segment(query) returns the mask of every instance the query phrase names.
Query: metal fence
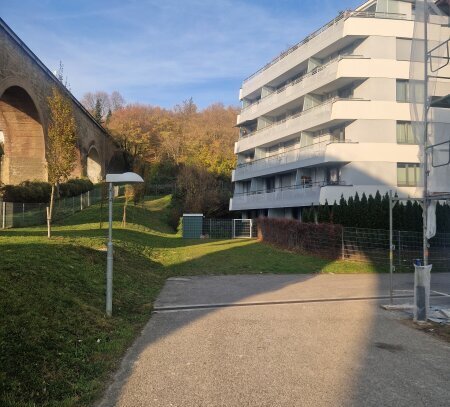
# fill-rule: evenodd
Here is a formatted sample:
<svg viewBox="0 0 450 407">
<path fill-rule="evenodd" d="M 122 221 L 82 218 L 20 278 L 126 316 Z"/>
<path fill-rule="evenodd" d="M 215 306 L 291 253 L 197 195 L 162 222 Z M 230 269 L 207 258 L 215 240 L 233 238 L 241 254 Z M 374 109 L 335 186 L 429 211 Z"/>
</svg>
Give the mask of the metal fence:
<svg viewBox="0 0 450 407">
<path fill-rule="evenodd" d="M 251 219 L 216 219 L 202 218 L 200 219 L 201 227 L 199 227 L 194 223 L 188 223 L 185 217 L 183 219 L 183 238 L 219 239 L 257 238 L 257 222 Z"/>
<path fill-rule="evenodd" d="M 344 227 L 341 238 L 335 239 L 329 239 L 319 233 L 308 233 L 307 244 L 300 247 L 290 247 L 290 249 L 308 252 L 313 249 L 312 254 L 323 253 L 330 256 L 337 256 L 344 260 L 366 262 L 382 266 L 389 270 L 389 230 L 357 228 Z M 247 238 L 258 238 L 257 220 L 245 219 L 214 219 L 202 218 L 201 225 L 194 234 L 190 233 L 190 237 L 218 239 Z M 410 271 L 414 260 L 422 257 L 422 233 L 411 231 L 393 231 L 393 263 L 397 272 Z M 438 233 L 434 238 L 430 239 L 429 258 L 434 271 L 450 271 L 450 233 Z M 291 233 L 287 229 L 285 233 Z"/>
<path fill-rule="evenodd" d="M 343 259 L 355 261 L 363 261 L 378 264 L 389 265 L 389 230 L 384 230 L 353 228 L 344 228 L 342 242 L 342 255 Z M 396 270 L 401 271 L 411 270 L 414 259 L 422 258 L 423 252 L 423 246 L 422 233 L 411 231 L 393 231 L 393 263 Z M 435 271 L 450 271 L 450 233 L 437 233 L 436 236 L 429 240 L 429 261 Z"/>
<path fill-rule="evenodd" d="M 27 227 L 45 224 L 47 216 L 46 213 L 46 207 L 50 204 L 46 203 L 16 203 L 0 201 L 0 215 L 1 223 L 0 227 L 3 229 L 10 228 Z M 55 200 L 53 218 L 55 220 L 60 220 L 74 213 L 82 210 L 101 201 L 102 197 L 102 188 L 99 187 L 77 196 Z M 116 196 L 119 192 L 118 187 L 116 189 Z"/>
</svg>

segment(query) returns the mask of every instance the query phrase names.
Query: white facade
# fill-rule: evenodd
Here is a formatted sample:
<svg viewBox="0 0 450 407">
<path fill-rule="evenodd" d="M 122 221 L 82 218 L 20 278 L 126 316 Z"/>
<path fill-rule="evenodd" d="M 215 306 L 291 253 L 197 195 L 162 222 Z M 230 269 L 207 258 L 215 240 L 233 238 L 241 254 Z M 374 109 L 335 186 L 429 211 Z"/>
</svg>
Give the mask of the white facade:
<svg viewBox="0 0 450 407">
<path fill-rule="evenodd" d="M 354 11 L 344 13 L 275 59 L 243 82 L 240 94 L 242 109 L 236 121 L 240 129 L 240 138 L 236 144 L 237 166 L 232 175 L 235 191 L 230 203 L 230 210 L 241 211 L 243 216 L 295 216 L 301 207 L 329 203 L 358 194 L 374 195 L 378 191 L 383 194 L 392 189 L 402 196 L 419 197 L 422 193 L 419 164 L 420 150 L 411 130 L 411 110 L 408 96 L 411 46 L 414 28 L 414 10 L 412 0 L 370 0 Z M 450 124 L 448 113 L 443 120 Z"/>
</svg>

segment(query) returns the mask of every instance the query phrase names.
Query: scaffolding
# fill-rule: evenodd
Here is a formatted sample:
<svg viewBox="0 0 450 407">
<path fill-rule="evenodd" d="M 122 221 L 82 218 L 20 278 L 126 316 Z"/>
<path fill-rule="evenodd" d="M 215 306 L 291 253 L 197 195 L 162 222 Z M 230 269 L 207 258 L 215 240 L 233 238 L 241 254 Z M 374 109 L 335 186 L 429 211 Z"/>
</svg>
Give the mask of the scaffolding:
<svg viewBox="0 0 450 407">
<path fill-rule="evenodd" d="M 393 275 L 395 268 L 393 260 L 395 247 L 393 243 L 393 206 L 400 201 L 415 200 L 422 202 L 423 214 L 423 265 L 427 267 L 429 260 L 429 242 L 430 216 L 429 209 L 432 201 L 450 201 L 450 189 L 442 177 L 450 167 L 450 123 L 440 123 L 439 119 L 443 110 L 448 117 L 450 105 L 450 57 L 449 16 L 450 0 L 416 0 L 414 7 L 415 15 L 414 32 L 411 49 L 410 89 L 411 117 L 413 124 L 413 130 L 417 140 L 420 140 L 421 159 L 423 178 L 423 191 L 421 197 L 405 198 L 394 196 L 390 193 L 389 217 L 390 229 L 390 289 L 391 305 L 393 300 Z M 430 179 L 435 183 L 430 190 Z M 436 92 L 442 94 L 437 97 Z"/>
</svg>

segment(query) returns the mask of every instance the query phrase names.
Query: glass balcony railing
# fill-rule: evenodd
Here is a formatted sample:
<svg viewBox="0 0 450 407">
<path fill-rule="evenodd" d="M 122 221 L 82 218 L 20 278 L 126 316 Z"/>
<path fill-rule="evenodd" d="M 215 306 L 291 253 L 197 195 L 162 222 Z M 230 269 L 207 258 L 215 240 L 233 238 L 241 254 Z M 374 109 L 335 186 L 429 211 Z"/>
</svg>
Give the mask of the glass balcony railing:
<svg viewBox="0 0 450 407">
<path fill-rule="evenodd" d="M 327 186 L 345 186 L 348 184 L 344 181 L 340 180 L 335 181 L 325 180 L 316 182 L 308 181 L 302 182 L 299 184 L 292 185 L 275 188 L 260 190 L 243 192 L 239 193 L 234 193 L 234 197 L 248 196 L 266 194 L 271 194 L 283 191 L 292 191 L 301 190 L 301 191 L 309 189 L 320 188 Z"/>
<path fill-rule="evenodd" d="M 347 139 L 345 140 L 329 140 L 323 141 L 306 146 L 295 148 L 276 154 L 266 157 L 241 163 L 236 166 L 237 172 L 252 170 L 262 170 L 271 168 L 275 166 L 280 166 L 323 155 L 330 144 L 341 143 L 351 143 L 353 142 Z"/>
<path fill-rule="evenodd" d="M 283 86 L 275 90 L 271 93 L 246 106 L 241 109 L 241 114 L 247 111 L 251 108 L 267 100 L 269 100 L 274 96 L 282 93 L 291 87 L 297 85 L 305 80 L 314 76 L 318 73 L 325 70 L 333 64 L 338 62 L 343 59 L 361 59 L 365 57 L 361 55 L 350 54 L 345 55 L 340 55 L 334 58 L 322 65 L 315 68 L 309 72 L 291 82 L 287 83 Z"/>
<path fill-rule="evenodd" d="M 406 14 L 393 13 L 377 12 L 355 11 L 348 10 L 341 13 L 335 18 L 290 48 L 283 52 L 260 69 L 245 79 L 242 84 L 244 84 L 277 63 L 290 54 L 323 32 L 341 22 L 351 17 L 368 18 L 393 19 L 406 20 L 407 18 Z"/>
<path fill-rule="evenodd" d="M 308 109 L 287 117 L 279 121 L 269 124 L 269 125 L 259 129 L 246 134 L 241 134 L 239 139 L 243 139 L 254 136 L 262 132 L 280 125 L 287 122 L 309 114 L 317 111 L 334 103 L 338 101 L 360 101 L 366 99 L 359 98 L 355 98 L 351 97 L 349 98 L 335 97 L 327 100 L 322 103 Z"/>
</svg>

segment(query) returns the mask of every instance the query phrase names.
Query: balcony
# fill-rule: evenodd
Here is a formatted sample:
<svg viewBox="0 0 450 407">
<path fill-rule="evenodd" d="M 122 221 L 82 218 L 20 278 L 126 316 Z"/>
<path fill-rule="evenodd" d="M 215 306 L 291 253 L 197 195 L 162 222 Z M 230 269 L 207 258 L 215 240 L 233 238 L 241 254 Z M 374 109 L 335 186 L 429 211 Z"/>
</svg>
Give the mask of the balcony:
<svg viewBox="0 0 450 407">
<path fill-rule="evenodd" d="M 241 136 L 235 147 L 235 154 L 275 141 L 281 141 L 294 134 L 298 134 L 303 131 L 310 130 L 316 127 L 324 125 L 334 120 L 338 122 L 353 119 L 354 103 L 358 102 L 367 103 L 365 99 L 349 98 L 333 98 L 321 104 L 309 109 L 288 117 L 287 118 L 246 135 Z M 335 108 L 336 104 L 338 114 L 333 115 Z M 345 106 L 338 106 L 343 103 Z"/>
<path fill-rule="evenodd" d="M 244 80 L 242 87 L 241 97 L 246 97 L 277 78 L 284 73 L 292 69 L 300 63 L 308 59 L 327 47 L 330 47 L 344 37 L 353 36 L 361 37 L 373 35 L 383 35 L 410 38 L 412 26 L 413 22 L 408 19 L 406 15 L 394 13 L 366 12 L 346 11 L 292 47 L 282 53 L 262 68 Z M 400 22 L 394 20 L 405 20 Z"/>
<path fill-rule="evenodd" d="M 296 169 L 302 167 L 319 164 L 325 162 L 326 152 L 330 145 L 335 144 L 355 144 L 351 140 L 337 141 L 332 141 L 329 140 L 294 149 L 267 157 L 243 163 L 237 165 L 236 169 L 232 175 L 232 182 L 262 176 L 269 174 Z"/>
<path fill-rule="evenodd" d="M 238 124 L 254 119 L 259 116 L 266 114 L 275 109 L 281 106 L 297 99 L 329 83 L 338 78 L 338 68 L 342 59 L 367 59 L 359 55 L 341 55 L 321 66 L 315 68 L 301 77 L 291 82 L 251 104 L 243 108 L 238 118 Z"/>
<path fill-rule="evenodd" d="M 264 209 L 271 208 L 294 207 L 300 206 L 317 205 L 320 201 L 321 189 L 325 187 L 333 187 L 346 186 L 345 182 L 340 181 L 336 182 L 332 182 L 322 181 L 324 182 L 309 183 L 273 189 L 269 191 L 257 191 L 239 194 L 235 194 L 230 201 L 230 210 Z"/>
</svg>

